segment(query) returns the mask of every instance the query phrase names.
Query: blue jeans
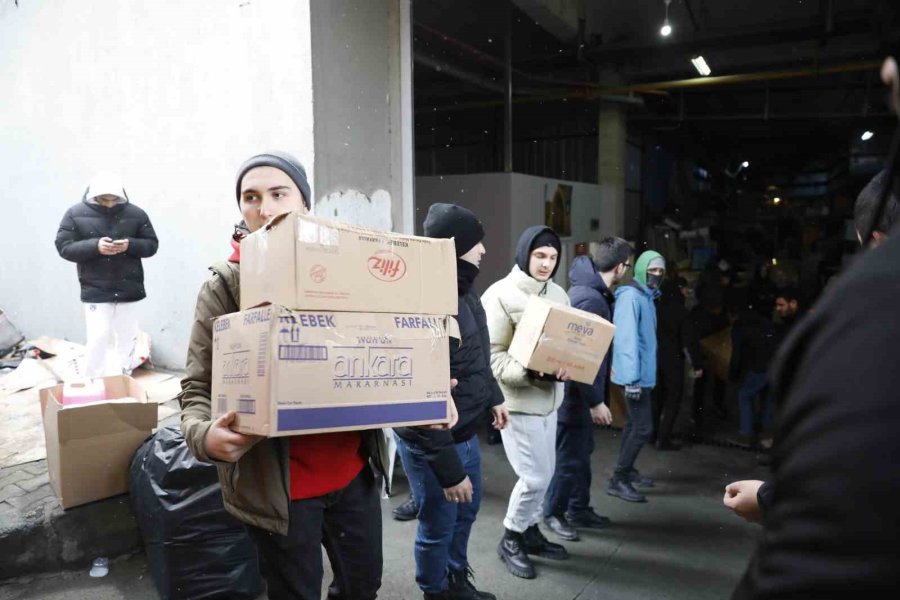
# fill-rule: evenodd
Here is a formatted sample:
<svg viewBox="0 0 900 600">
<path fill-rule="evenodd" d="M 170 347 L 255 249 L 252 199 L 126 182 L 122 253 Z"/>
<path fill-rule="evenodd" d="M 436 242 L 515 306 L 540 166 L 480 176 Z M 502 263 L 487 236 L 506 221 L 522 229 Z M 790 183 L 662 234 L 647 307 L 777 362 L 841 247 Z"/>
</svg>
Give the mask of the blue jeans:
<svg viewBox="0 0 900 600">
<path fill-rule="evenodd" d="M 468 540 L 479 509 L 482 495 L 481 460 L 478 438 L 473 436 L 470 440 L 454 445 L 473 487 L 473 501 L 469 503 L 450 503 L 445 499 L 443 489 L 427 462 L 425 452 L 417 445 L 401 438 L 398 447 L 414 496 L 419 504 L 418 525 L 415 543 L 416 581 L 423 593 L 438 594 L 448 589 L 447 568 L 457 571 L 465 570 L 469 565 L 467 557 Z"/>
<path fill-rule="evenodd" d="M 629 480 L 636 460 L 641 450 L 653 433 L 652 388 L 642 388 L 640 398 L 636 400 L 626 398 L 627 412 L 625 417 L 626 423 L 623 429 L 620 453 L 614 473 L 614 478 L 621 480 Z"/>
<path fill-rule="evenodd" d="M 588 509 L 590 504 L 591 468 L 591 455 L 594 449 L 593 426 L 573 427 L 560 424 L 557 428 L 556 449 L 556 468 L 544 504 L 544 517 L 563 516 L 567 513 L 577 513 Z"/>
<path fill-rule="evenodd" d="M 768 379 L 765 373 L 752 373 L 747 374 L 738 395 L 740 417 L 739 434 L 749 436 L 754 435 L 755 416 L 754 401 L 757 396 L 762 396 L 762 408 L 760 418 L 760 423 L 762 427 L 768 426 L 772 419 L 774 411 L 774 400 L 768 389 Z"/>
</svg>

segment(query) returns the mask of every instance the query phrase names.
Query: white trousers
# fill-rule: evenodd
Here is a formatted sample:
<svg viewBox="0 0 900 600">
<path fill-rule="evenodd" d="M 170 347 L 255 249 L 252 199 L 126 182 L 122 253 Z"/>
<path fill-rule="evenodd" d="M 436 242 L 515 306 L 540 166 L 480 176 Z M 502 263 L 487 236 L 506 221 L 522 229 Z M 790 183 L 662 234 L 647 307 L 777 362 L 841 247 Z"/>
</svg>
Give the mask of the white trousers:
<svg viewBox="0 0 900 600">
<path fill-rule="evenodd" d="M 504 525 L 509 530 L 521 533 L 531 526 L 539 523 L 542 515 L 542 505 L 554 473 L 556 461 L 556 441 L 557 415 L 555 411 L 546 417 L 512 413 L 507 427 L 501 431 L 504 449 L 509 462 L 519 478 L 511 494 Z"/>
<path fill-rule="evenodd" d="M 87 339 L 85 376 L 91 378 L 130 373 L 136 338 L 139 332 L 138 313 L 138 302 L 126 303 L 84 303 Z M 110 365 L 107 354 L 111 344 L 114 345 L 114 362 Z"/>
</svg>

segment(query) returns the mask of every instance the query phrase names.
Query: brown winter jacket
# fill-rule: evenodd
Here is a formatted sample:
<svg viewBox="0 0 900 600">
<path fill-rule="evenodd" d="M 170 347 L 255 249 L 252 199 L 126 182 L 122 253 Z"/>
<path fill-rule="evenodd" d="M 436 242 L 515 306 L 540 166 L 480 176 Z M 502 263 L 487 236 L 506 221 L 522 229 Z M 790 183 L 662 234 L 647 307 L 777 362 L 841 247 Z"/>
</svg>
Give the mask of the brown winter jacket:
<svg viewBox="0 0 900 600">
<path fill-rule="evenodd" d="M 212 459 L 206 452 L 205 441 L 211 422 L 212 325 L 215 317 L 239 311 L 240 265 L 222 261 L 209 268 L 214 273 L 203 285 L 198 295 L 186 366 L 186 376 L 182 379 L 180 399 L 182 411 L 181 424 L 188 446 L 197 459 L 217 465 L 226 510 L 242 521 L 254 526 L 284 535 L 288 532 L 290 498 L 289 483 L 288 438 L 263 438 L 249 449 L 235 464 Z M 362 451 L 376 471 L 383 474 L 388 463 L 387 441 L 382 430 L 362 431 Z"/>
</svg>

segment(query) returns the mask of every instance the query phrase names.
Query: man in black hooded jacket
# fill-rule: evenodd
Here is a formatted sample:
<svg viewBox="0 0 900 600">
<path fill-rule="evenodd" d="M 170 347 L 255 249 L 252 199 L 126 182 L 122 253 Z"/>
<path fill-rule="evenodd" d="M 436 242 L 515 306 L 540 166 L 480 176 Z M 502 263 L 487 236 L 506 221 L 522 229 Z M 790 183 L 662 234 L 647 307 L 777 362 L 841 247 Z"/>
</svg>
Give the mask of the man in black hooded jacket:
<svg viewBox="0 0 900 600">
<path fill-rule="evenodd" d="M 476 590 L 471 580 L 472 570 L 467 559 L 467 542 L 480 505 L 482 488 L 480 450 L 476 432 L 487 410 L 493 413 L 495 427 L 500 430 L 506 426 L 508 415 L 503 396 L 490 368 L 490 347 L 485 313 L 478 295 L 472 289 L 485 249 L 482 243 L 484 228 L 474 213 L 458 205 L 438 203 L 430 208 L 424 224 L 425 236 L 440 238 L 453 238 L 456 244 L 459 303 L 457 320 L 461 339 L 451 341 L 450 359 L 451 377 L 458 382 L 453 394 L 459 419 L 451 431 L 410 427 L 397 429 L 399 453 L 419 509 L 417 534 L 415 544 L 416 580 L 426 599 L 455 600 L 493 600 L 495 596 Z"/>
<path fill-rule="evenodd" d="M 155 255 L 159 242 L 147 214 L 130 202 L 119 178 L 115 174 L 101 173 L 93 178 L 81 201 L 67 210 L 61 222 L 56 237 L 55 244 L 60 257 L 76 263 L 85 315 L 87 333 L 86 356 L 86 376 L 94 377 L 131 371 L 133 364 L 134 343 L 138 333 L 137 302 L 146 297 L 142 259 Z M 115 342 L 117 363 L 115 371 L 108 372 L 106 367 L 107 351 L 111 341 Z"/>
</svg>

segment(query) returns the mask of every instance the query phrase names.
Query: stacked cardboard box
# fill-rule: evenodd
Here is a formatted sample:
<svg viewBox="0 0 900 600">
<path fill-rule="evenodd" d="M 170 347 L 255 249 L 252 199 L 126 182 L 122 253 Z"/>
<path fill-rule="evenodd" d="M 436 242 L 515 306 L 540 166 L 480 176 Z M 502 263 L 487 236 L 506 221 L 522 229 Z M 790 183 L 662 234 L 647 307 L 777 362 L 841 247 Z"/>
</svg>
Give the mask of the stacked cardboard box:
<svg viewBox="0 0 900 600">
<path fill-rule="evenodd" d="M 233 428 L 247 434 L 278 436 L 447 422 L 449 415 L 449 319 L 457 310 L 455 242 L 368 230 L 294 212 L 275 219 L 264 228 L 245 238 L 241 245 L 241 312 L 218 318 L 214 324 L 212 398 L 214 418 L 231 410 L 238 413 Z"/>
</svg>

